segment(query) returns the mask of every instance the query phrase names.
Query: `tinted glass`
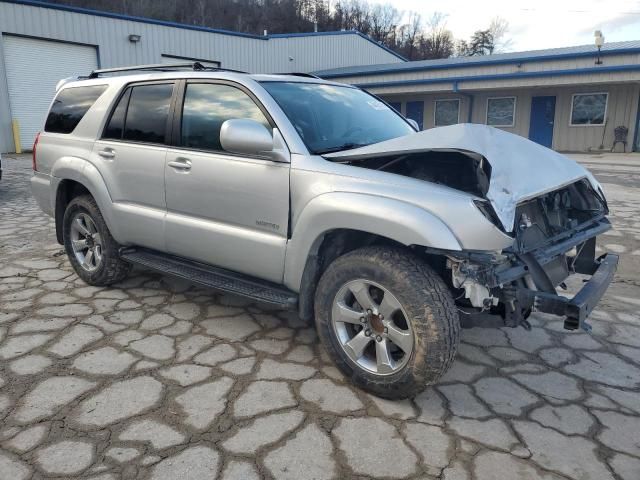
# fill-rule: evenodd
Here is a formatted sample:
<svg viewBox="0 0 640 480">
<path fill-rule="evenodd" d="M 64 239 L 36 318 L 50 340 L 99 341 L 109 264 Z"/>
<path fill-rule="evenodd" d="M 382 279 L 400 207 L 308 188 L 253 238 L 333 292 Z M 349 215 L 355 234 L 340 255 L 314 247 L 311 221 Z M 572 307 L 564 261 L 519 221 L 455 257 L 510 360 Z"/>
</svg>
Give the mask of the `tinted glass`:
<svg viewBox="0 0 640 480">
<path fill-rule="evenodd" d="M 54 101 L 45 124 L 45 131 L 56 133 L 63 133 L 67 134 L 72 132 L 90 108 L 106 89 L 107 85 L 96 85 L 98 86 L 77 87 L 73 87 L 62 90 L 58 95 Z"/>
<path fill-rule="evenodd" d="M 605 93 L 600 93 L 596 94 L 577 94 L 573 96 L 572 104 L 571 125 L 602 125 L 604 122 L 608 95 Z"/>
<path fill-rule="evenodd" d="M 488 99 L 487 110 L 487 124 L 493 126 L 514 126 L 515 98 L 511 97 L 506 97 L 504 98 L 492 98 Z"/>
<path fill-rule="evenodd" d="M 157 84 L 153 85 L 144 85 L 133 87 L 126 116 L 123 139 L 148 143 L 164 143 L 167 120 L 173 88 L 173 84 Z"/>
<path fill-rule="evenodd" d="M 131 88 L 128 88 L 123 95 L 113 112 L 104 134 L 103 138 L 117 139 L 122 139 L 125 116 L 129 99 Z"/>
<path fill-rule="evenodd" d="M 413 133 L 413 129 L 399 114 L 379 100 L 363 91 L 352 87 L 309 83 L 285 82 L 262 82 L 263 86 L 273 97 L 283 110 L 311 152 L 321 154 L 370 144 Z"/>
<path fill-rule="evenodd" d="M 434 120 L 435 126 L 444 126 L 456 124 L 458 123 L 459 115 L 459 100 L 437 100 L 435 103 L 435 109 Z"/>
<path fill-rule="evenodd" d="M 271 130 L 269 123 L 261 111 L 250 97 L 239 89 L 227 85 L 205 84 L 187 84 L 183 109 L 181 136 L 183 146 L 192 148 L 210 150 L 222 150 L 220 142 L 220 130 L 223 123 L 230 119 L 251 119 L 263 124 Z"/>
</svg>

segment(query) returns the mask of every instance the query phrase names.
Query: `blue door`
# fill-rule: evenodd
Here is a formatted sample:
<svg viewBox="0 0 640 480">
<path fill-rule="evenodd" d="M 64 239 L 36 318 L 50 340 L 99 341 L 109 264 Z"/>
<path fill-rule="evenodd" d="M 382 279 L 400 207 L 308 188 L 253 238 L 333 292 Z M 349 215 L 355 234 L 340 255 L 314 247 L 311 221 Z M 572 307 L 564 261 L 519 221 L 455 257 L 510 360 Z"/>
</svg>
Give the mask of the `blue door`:
<svg viewBox="0 0 640 480">
<path fill-rule="evenodd" d="M 406 117 L 415 121 L 416 121 L 419 127 L 419 130 L 423 130 L 424 126 L 424 101 L 411 101 L 406 103 Z"/>
<path fill-rule="evenodd" d="M 556 96 L 532 96 L 530 123 L 529 135 L 529 139 L 533 141 L 549 148 L 552 147 L 555 111 Z"/>
</svg>

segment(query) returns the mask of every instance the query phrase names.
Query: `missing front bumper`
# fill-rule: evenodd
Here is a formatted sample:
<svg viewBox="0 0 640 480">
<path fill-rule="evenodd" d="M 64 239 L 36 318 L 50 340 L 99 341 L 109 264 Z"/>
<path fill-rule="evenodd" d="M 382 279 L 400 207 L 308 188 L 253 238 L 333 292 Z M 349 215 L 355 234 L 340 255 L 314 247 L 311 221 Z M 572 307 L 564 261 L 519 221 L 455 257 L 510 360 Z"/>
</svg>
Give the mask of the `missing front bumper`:
<svg viewBox="0 0 640 480">
<path fill-rule="evenodd" d="M 595 308 L 612 281 L 618 265 L 619 256 L 614 254 L 606 254 L 594 262 L 594 272 L 591 278 L 573 298 L 569 298 L 552 293 L 541 292 L 524 288 L 518 288 L 516 294 L 519 304 L 537 311 L 565 317 L 564 328 L 571 331 L 580 328 L 586 331 L 591 331 L 591 325 L 585 321 Z"/>
</svg>

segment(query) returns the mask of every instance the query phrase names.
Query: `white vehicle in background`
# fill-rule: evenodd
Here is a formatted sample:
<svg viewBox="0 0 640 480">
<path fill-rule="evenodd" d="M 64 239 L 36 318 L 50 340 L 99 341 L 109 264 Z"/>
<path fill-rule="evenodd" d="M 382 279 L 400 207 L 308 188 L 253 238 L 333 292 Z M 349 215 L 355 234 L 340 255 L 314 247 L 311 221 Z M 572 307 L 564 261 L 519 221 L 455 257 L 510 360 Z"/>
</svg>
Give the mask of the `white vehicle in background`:
<svg viewBox="0 0 640 480">
<path fill-rule="evenodd" d="M 89 77 L 62 83 L 34 150 L 33 194 L 44 211 L 54 216 L 58 241 L 64 244 L 74 270 L 89 285 L 109 285 L 124 279 L 133 262 L 227 292 L 297 310 L 303 319 L 314 319 L 321 339 L 338 366 L 353 383 L 383 398 L 402 398 L 413 395 L 439 379 L 453 362 L 459 341 L 459 311 L 478 320 L 491 313 L 509 327 L 528 326 L 527 317 L 534 310 L 564 316 L 566 329 L 589 328 L 586 319 L 610 284 L 619 258 L 612 254 L 595 257 L 595 237 L 610 228 L 606 200 L 598 182 L 581 166 L 561 155 L 522 138 L 482 125 L 457 125 L 420 132 L 384 102 L 360 89 L 304 75 L 253 75 L 193 65 L 172 66 L 165 65 L 95 71 Z M 555 289 L 576 272 L 592 276 L 573 299 L 558 295 Z M 136 69 L 148 73 L 112 76 Z"/>
</svg>

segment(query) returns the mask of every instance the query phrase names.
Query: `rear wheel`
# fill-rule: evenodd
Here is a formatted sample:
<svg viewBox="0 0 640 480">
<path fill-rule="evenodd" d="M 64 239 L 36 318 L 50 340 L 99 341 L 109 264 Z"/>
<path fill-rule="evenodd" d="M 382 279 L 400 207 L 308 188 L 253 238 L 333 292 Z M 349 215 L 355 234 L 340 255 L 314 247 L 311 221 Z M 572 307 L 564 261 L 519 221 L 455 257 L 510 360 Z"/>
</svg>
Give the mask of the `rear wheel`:
<svg viewBox="0 0 640 480">
<path fill-rule="evenodd" d="M 440 378 L 452 363 L 459 341 L 459 319 L 453 300 L 445 284 L 429 266 L 409 251 L 384 247 L 367 247 L 347 254 L 334 261 L 322 275 L 316 292 L 315 303 L 316 323 L 321 339 L 341 370 L 358 386 L 378 396 L 389 398 L 405 398 L 415 395 Z"/>
<path fill-rule="evenodd" d="M 94 286 L 103 286 L 115 283 L 125 278 L 129 272 L 131 267 L 128 263 L 121 260 L 118 254 L 119 246 L 112 237 L 94 199 L 88 195 L 82 195 L 71 200 L 66 209 L 63 220 L 63 230 L 65 249 L 71 264 L 80 278 L 87 283 Z"/>
</svg>

